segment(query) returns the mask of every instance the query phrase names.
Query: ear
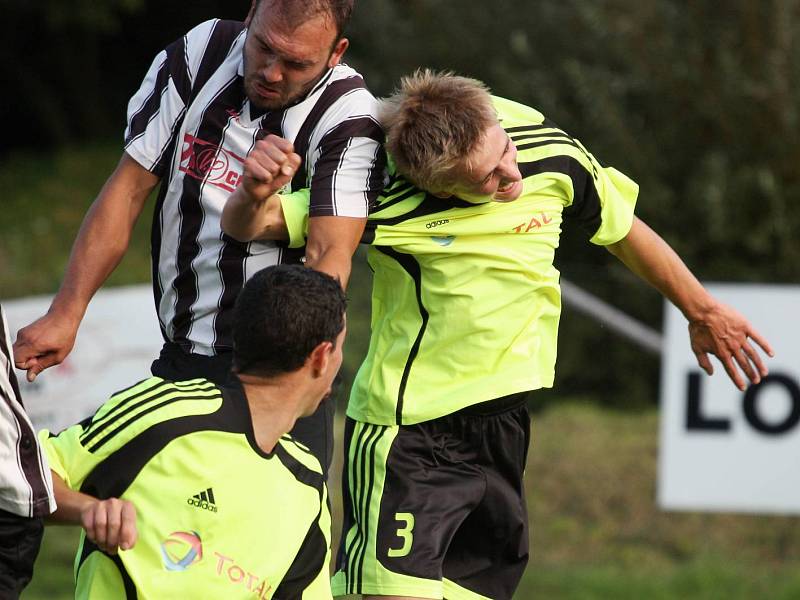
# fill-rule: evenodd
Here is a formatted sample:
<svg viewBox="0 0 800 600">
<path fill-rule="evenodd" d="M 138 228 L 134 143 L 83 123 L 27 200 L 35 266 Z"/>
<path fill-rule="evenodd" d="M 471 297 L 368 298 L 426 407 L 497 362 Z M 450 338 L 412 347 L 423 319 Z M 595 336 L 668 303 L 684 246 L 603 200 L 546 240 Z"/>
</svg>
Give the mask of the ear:
<svg viewBox="0 0 800 600">
<path fill-rule="evenodd" d="M 310 366 L 312 375 L 315 378 L 322 376 L 327 370 L 330 357 L 334 349 L 333 344 L 328 340 L 317 345 L 312 351 L 307 360 L 307 364 Z"/>
<path fill-rule="evenodd" d="M 328 67 L 331 68 L 339 64 L 345 52 L 349 46 L 349 40 L 346 38 L 341 38 L 335 45 L 328 62 Z"/>
<path fill-rule="evenodd" d="M 249 27 L 250 24 L 253 18 L 255 13 L 257 0 L 251 0 L 251 5 L 248 13 L 244 21 L 245 27 Z"/>
</svg>

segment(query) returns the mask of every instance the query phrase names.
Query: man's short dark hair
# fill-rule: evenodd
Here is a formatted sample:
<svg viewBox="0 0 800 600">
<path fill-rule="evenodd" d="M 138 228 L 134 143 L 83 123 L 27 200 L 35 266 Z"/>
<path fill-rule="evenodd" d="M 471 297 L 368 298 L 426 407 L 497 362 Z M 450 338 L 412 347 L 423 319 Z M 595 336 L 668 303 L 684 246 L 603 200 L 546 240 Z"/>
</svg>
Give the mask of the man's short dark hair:
<svg viewBox="0 0 800 600">
<path fill-rule="evenodd" d="M 320 13 L 326 13 L 331 17 L 335 25 L 337 41 L 342 37 L 352 15 L 354 0 L 267 0 L 279 10 L 286 23 L 295 26 Z M 265 0 L 256 0 L 256 6 L 262 4 Z"/>
<path fill-rule="evenodd" d="M 339 282 L 327 274 L 297 265 L 280 265 L 266 268 L 256 273 L 245 285 L 236 302 L 233 319 L 234 369 L 237 373 L 265 376 L 274 376 L 295 371 L 303 365 L 315 347 L 326 340 L 335 343 L 345 324 L 346 298 Z"/>
</svg>

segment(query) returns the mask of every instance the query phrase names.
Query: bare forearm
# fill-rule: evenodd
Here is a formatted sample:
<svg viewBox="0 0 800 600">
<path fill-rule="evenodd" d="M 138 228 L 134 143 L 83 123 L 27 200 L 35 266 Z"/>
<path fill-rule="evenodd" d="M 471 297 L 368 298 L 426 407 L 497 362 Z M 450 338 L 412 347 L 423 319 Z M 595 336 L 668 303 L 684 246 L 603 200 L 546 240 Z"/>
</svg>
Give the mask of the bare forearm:
<svg viewBox="0 0 800 600">
<path fill-rule="evenodd" d="M 309 230 L 306 254 L 306 266 L 319 270 L 339 279 L 342 287 L 346 288 L 351 271 L 352 257 L 360 241 L 367 219 L 342 217 L 310 217 L 309 222 Z"/>
<path fill-rule="evenodd" d="M 80 321 L 91 299 L 119 263 L 127 250 L 129 244 L 132 224 L 125 218 L 119 215 L 114 215 L 107 205 L 95 203 L 86 216 L 72 249 L 63 282 L 53 302 L 52 311 L 60 312 L 76 321 Z"/>
<path fill-rule="evenodd" d="M 127 250 L 135 223 L 149 194 L 158 182 L 158 178 L 144 170 L 126 154 L 115 171 L 108 180 L 85 217 L 71 252 L 64 279 L 50 310 L 76 321 L 80 321 L 92 297 L 119 263 Z"/>
<path fill-rule="evenodd" d="M 57 510 L 49 516 L 47 518 L 48 523 L 54 524 L 71 525 L 82 525 L 81 516 L 82 512 L 90 506 L 97 502 L 96 498 L 87 495 L 70 489 L 57 473 L 51 471 L 54 490 L 57 506 Z"/>
<path fill-rule="evenodd" d="M 263 201 L 255 201 L 248 199 L 241 187 L 228 198 L 221 217 L 221 228 L 228 235 L 241 242 L 266 239 L 275 240 L 288 240 L 288 234 L 285 221 L 280 206 L 280 198 L 275 194 Z"/>
<path fill-rule="evenodd" d="M 728 375 L 736 386 L 743 391 L 747 384 L 742 373 L 753 383 L 757 383 L 769 372 L 751 341 L 761 347 L 768 355 L 772 356 L 772 350 L 768 342 L 737 311 L 715 299 L 698 281 L 668 244 L 643 223 L 636 218 L 627 238 L 608 248 L 631 270 L 657 289 L 683 312 L 689 322 L 690 344 L 700 366 L 710 375 L 715 371 L 708 355 L 714 355 L 723 365 Z"/>
<path fill-rule="evenodd" d="M 651 285 L 683 312 L 688 321 L 699 320 L 715 305 L 715 301 L 671 247 L 657 234 L 639 219 L 635 219 L 631 232 L 624 240 L 608 247 L 609 251 L 624 263 L 632 272 Z"/>
<path fill-rule="evenodd" d="M 352 256 L 346 251 L 339 249 L 332 248 L 313 254 L 307 253 L 306 262 L 306 266 L 328 274 L 340 281 L 342 287 L 346 289 L 351 272 Z"/>
<path fill-rule="evenodd" d="M 133 227 L 149 194 L 159 181 L 158 177 L 148 171 L 125 152 L 117 167 L 107 181 L 85 218 L 72 250 L 62 285 L 46 314 L 19 331 L 14 346 L 16 368 L 27 370 L 26 377 L 31 383 L 45 369 L 62 362 L 74 345 L 80 322 L 92 297 L 117 265 L 127 249 Z"/>
<path fill-rule="evenodd" d="M 138 535 L 136 524 L 136 509 L 130 501 L 113 498 L 101 500 L 74 490 L 70 489 L 57 473 L 52 472 L 52 476 L 57 506 L 57 511 L 47 518 L 50 524 L 81 525 L 85 531 L 87 538 L 93 542 L 102 550 L 114 555 L 120 550 L 129 550 L 135 545 Z"/>
</svg>

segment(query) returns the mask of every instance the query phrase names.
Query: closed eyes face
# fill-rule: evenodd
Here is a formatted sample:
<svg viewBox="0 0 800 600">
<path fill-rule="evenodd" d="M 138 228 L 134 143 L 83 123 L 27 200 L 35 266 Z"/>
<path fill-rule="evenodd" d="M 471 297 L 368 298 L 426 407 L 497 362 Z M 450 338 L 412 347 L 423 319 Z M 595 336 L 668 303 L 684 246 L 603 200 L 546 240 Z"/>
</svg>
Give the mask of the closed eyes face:
<svg viewBox="0 0 800 600">
<path fill-rule="evenodd" d="M 516 147 L 500 124 L 496 123 L 487 130 L 484 139 L 455 173 L 455 182 L 445 190 L 446 195 L 452 195 L 467 200 L 508 202 L 517 199 L 522 191 L 522 177 L 516 162 L 517 152 Z"/>
</svg>

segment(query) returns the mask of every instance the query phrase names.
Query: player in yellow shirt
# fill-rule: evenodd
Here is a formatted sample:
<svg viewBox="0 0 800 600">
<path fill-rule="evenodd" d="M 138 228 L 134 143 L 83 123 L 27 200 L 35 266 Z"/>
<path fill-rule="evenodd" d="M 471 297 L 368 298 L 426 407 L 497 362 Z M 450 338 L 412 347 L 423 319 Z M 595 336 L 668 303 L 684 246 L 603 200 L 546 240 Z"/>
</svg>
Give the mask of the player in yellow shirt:
<svg viewBox="0 0 800 600">
<path fill-rule="evenodd" d="M 531 390 L 552 386 L 561 306 L 558 272 L 553 262 L 562 227 L 574 222 L 584 228 L 590 241 L 608 249 L 680 308 L 689 320 L 692 345 L 701 366 L 712 371 L 707 352 L 718 356 L 739 388 L 745 383 L 735 364 L 755 383 L 767 372 L 751 340 L 771 354 L 769 346 L 740 314 L 711 297 L 666 243 L 633 214 L 639 187 L 622 173 L 600 164 L 580 143 L 530 107 L 490 95 L 481 82 L 447 74 L 420 72 L 403 80 L 399 91 L 383 103 L 382 120 L 397 173 L 370 214 L 365 240 L 374 274 L 370 347 L 352 388 L 346 426 L 345 523 L 333 594 L 436 599 L 511 599 L 528 560 L 527 519 L 522 480 L 529 437 L 526 397 Z M 307 198 L 300 192 L 279 199 L 271 195 L 299 160 L 285 141 L 270 138 L 249 157 L 244 184 L 223 211 L 223 229 L 241 241 L 284 235 L 294 247 L 302 244 Z"/>
<path fill-rule="evenodd" d="M 40 436 L 52 469 L 58 507 L 53 519 L 85 527 L 76 562 L 76 598 L 106 600 L 118 598 L 236 598 L 325 600 L 331 598 L 329 571 L 330 520 L 325 482 L 319 460 L 287 434 L 298 418 L 312 414 L 329 390 L 341 362 L 345 323 L 345 297 L 339 284 L 332 277 L 300 266 L 273 266 L 256 273 L 245 285 L 236 302 L 233 326 L 234 374 L 223 387 L 203 378 L 174 383 L 154 376 L 116 394 L 90 418 L 51 437 L 45 429 Z"/>
</svg>

